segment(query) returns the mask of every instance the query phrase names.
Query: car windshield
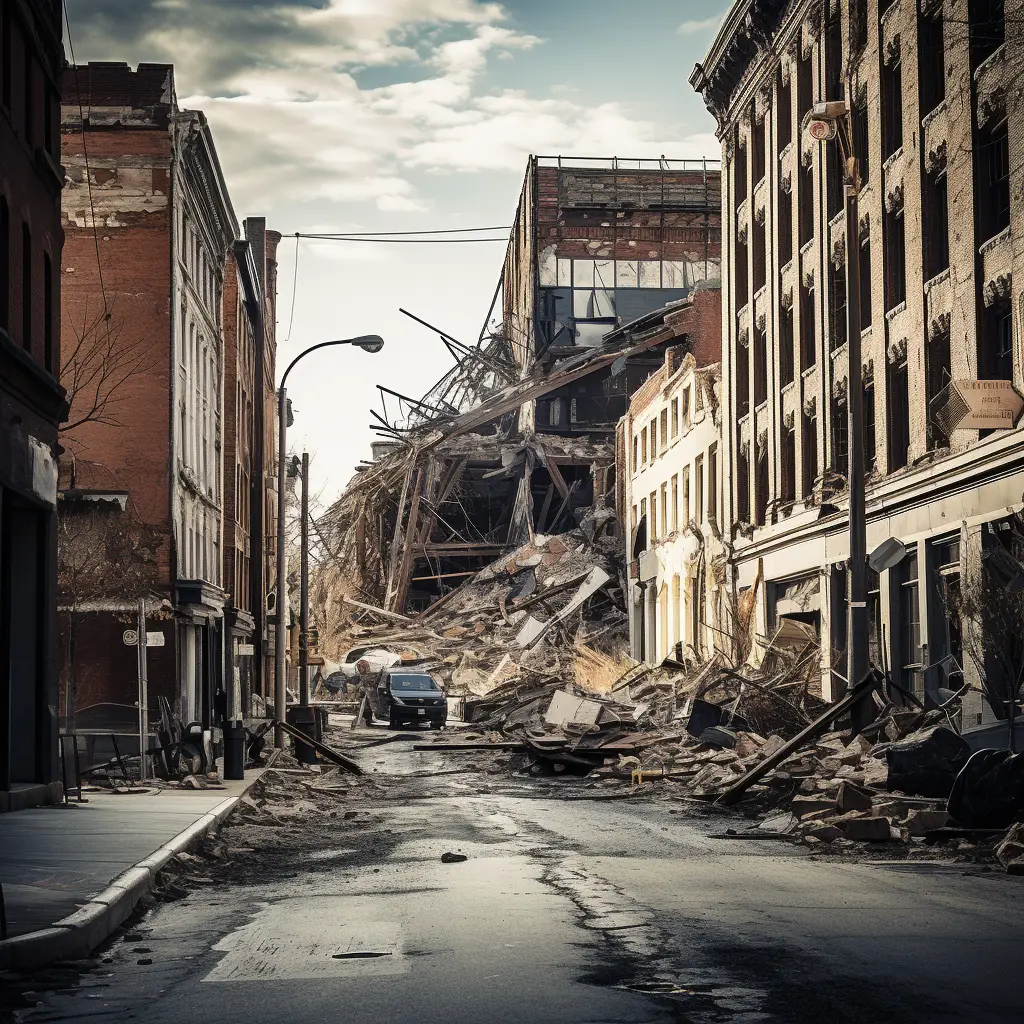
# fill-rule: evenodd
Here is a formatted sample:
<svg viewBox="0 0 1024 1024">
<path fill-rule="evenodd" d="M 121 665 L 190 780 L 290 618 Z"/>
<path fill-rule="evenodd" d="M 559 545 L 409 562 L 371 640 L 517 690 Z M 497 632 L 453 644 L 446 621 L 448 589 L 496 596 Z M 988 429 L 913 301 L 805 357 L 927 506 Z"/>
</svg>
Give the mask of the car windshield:
<svg viewBox="0 0 1024 1024">
<path fill-rule="evenodd" d="M 390 676 L 390 685 L 393 690 L 414 691 L 438 691 L 440 688 L 431 676 L 423 674 L 405 673 L 395 673 Z"/>
</svg>

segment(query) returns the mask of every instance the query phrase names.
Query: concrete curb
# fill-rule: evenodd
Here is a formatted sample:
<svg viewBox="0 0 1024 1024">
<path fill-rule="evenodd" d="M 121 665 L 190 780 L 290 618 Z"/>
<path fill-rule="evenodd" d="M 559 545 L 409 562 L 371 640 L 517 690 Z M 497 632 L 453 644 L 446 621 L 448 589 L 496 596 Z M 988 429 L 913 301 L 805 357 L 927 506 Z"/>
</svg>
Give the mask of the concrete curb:
<svg viewBox="0 0 1024 1024">
<path fill-rule="evenodd" d="M 86 958 L 130 917 L 141 897 L 153 887 L 158 873 L 177 855 L 192 847 L 229 816 L 241 799 L 241 795 L 227 798 L 149 856 L 115 878 L 111 884 L 72 914 L 56 922 L 50 927 L 0 941 L 0 970 L 32 971 L 61 960 Z M 258 772 L 249 781 L 244 794 L 263 772 Z"/>
</svg>

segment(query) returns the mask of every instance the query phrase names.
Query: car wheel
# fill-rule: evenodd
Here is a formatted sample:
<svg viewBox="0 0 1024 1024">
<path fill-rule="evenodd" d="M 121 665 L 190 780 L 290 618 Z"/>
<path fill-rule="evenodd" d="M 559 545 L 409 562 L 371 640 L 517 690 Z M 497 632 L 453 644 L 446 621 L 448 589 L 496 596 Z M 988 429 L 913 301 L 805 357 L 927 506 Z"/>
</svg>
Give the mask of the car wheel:
<svg viewBox="0 0 1024 1024">
<path fill-rule="evenodd" d="M 394 729 L 398 728 L 399 723 L 397 721 L 393 713 L 389 716 L 389 728 Z"/>
</svg>

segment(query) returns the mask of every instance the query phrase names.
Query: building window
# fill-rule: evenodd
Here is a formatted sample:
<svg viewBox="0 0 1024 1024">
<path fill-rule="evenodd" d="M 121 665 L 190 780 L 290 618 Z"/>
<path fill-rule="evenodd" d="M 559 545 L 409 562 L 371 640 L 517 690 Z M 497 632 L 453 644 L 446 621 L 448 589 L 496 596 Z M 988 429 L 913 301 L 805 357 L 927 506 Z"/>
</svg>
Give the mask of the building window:
<svg viewBox="0 0 1024 1024">
<path fill-rule="evenodd" d="M 781 457 L 781 499 L 783 503 L 792 503 L 796 497 L 796 438 L 795 421 L 788 426 L 783 425 L 782 434 Z"/>
<path fill-rule="evenodd" d="M 867 94 L 866 89 L 860 102 L 855 102 L 852 111 L 852 132 L 853 152 L 859 162 L 859 170 L 862 185 L 869 180 L 870 169 L 869 158 L 870 145 L 869 140 L 869 120 Z"/>
<path fill-rule="evenodd" d="M 958 691 L 963 685 L 963 636 L 961 618 L 961 584 L 960 539 L 958 535 L 947 539 L 934 541 L 928 547 L 937 600 L 936 613 L 931 616 L 934 627 L 929 660 L 938 667 L 937 686 Z"/>
<path fill-rule="evenodd" d="M 999 302 L 986 307 L 982 314 L 982 330 L 978 355 L 979 379 L 1013 380 L 1013 335 L 1012 312 L 1009 302 Z"/>
<path fill-rule="evenodd" d="M 737 417 L 744 417 L 749 411 L 750 405 L 749 382 L 749 348 L 740 341 L 736 348 L 736 387 Z"/>
<path fill-rule="evenodd" d="M 734 189 L 735 193 L 735 204 L 737 208 L 747 199 L 747 154 L 740 126 L 738 123 L 735 127 Z"/>
<path fill-rule="evenodd" d="M 45 253 L 43 263 L 44 279 L 44 364 L 46 369 L 52 373 L 54 369 L 54 349 L 53 286 L 52 265 L 49 253 Z"/>
<path fill-rule="evenodd" d="M 667 407 L 661 410 L 660 415 L 660 429 L 661 447 L 663 451 L 666 448 L 668 443 L 668 410 Z"/>
<path fill-rule="evenodd" d="M 682 390 L 681 401 L 681 414 L 682 428 L 685 430 L 689 428 L 691 416 L 691 391 L 689 385 Z"/>
<path fill-rule="evenodd" d="M 36 94 L 35 75 L 35 67 L 36 63 L 28 46 L 23 50 L 24 80 L 24 140 L 30 147 L 34 146 L 36 139 L 35 112 L 35 98 Z"/>
<path fill-rule="evenodd" d="M 831 259 L 829 263 L 830 293 L 830 351 L 834 351 L 847 343 L 847 292 L 846 269 L 844 265 L 837 266 Z"/>
<path fill-rule="evenodd" d="M 765 141 L 766 121 L 765 117 L 758 121 L 753 100 L 751 106 L 752 142 L 752 180 L 755 185 L 762 180 L 766 172 L 766 148 Z"/>
<path fill-rule="evenodd" d="M 759 223 L 755 218 L 751 228 L 753 235 L 753 290 L 755 294 L 766 284 L 766 235 L 767 229 L 765 223 Z"/>
<path fill-rule="evenodd" d="M 873 382 L 869 382 L 863 385 L 862 407 L 864 446 L 864 465 L 866 474 L 872 470 L 876 461 L 875 395 Z"/>
<path fill-rule="evenodd" d="M 750 523 L 749 458 L 747 445 L 741 445 L 737 455 L 737 520 L 742 523 Z"/>
<path fill-rule="evenodd" d="M 784 266 L 792 260 L 793 252 L 793 202 L 792 191 L 785 191 L 780 185 L 778 200 L 778 230 L 777 237 L 779 265 Z"/>
<path fill-rule="evenodd" d="M 813 78 L 812 53 L 804 57 L 801 49 L 801 53 L 797 65 L 797 93 L 798 123 L 803 123 L 803 118 L 811 109 L 813 105 Z"/>
<path fill-rule="evenodd" d="M 749 297 L 748 286 L 748 245 L 742 240 L 737 231 L 735 250 L 735 263 L 733 268 L 735 279 L 736 308 L 741 309 L 747 305 Z"/>
<path fill-rule="evenodd" d="M 769 473 L 767 445 L 761 445 L 757 451 L 756 457 L 755 518 L 755 525 L 761 526 L 765 525 L 767 512 L 769 483 Z"/>
<path fill-rule="evenodd" d="M 649 428 L 650 440 L 650 460 L 653 465 L 658 455 L 658 444 L 657 417 L 651 419 Z"/>
<path fill-rule="evenodd" d="M 813 183 L 813 163 L 805 167 L 801 166 L 799 177 L 799 243 L 802 247 L 811 241 L 814 235 L 814 206 Z"/>
<path fill-rule="evenodd" d="M 572 288 L 573 318 L 579 320 L 606 319 L 615 318 L 615 260 L 572 260 Z"/>
<path fill-rule="evenodd" d="M 902 80 L 902 66 L 900 57 L 896 56 L 890 65 L 883 65 L 882 74 L 883 129 L 882 134 L 883 148 L 881 153 L 885 160 L 903 146 L 903 129 L 902 125 L 903 111 Z"/>
<path fill-rule="evenodd" d="M 667 483 L 663 483 L 660 488 L 661 527 L 661 536 L 667 536 L 669 532 L 668 521 L 668 504 Z"/>
<path fill-rule="evenodd" d="M 832 402 L 832 469 L 834 473 L 846 477 L 848 470 L 849 446 L 848 413 L 848 405 L 846 399 L 834 398 Z"/>
<path fill-rule="evenodd" d="M 671 406 L 672 426 L 671 424 L 672 437 L 675 438 L 678 436 L 680 427 L 679 406 L 679 398 L 677 395 L 672 401 Z"/>
<path fill-rule="evenodd" d="M 824 45 L 824 51 L 826 86 L 826 100 L 838 100 L 844 98 L 842 20 L 841 9 L 838 3 L 833 14 L 831 3 L 825 7 L 826 27 Z M 831 150 L 839 147 L 830 147 Z"/>
<path fill-rule="evenodd" d="M 925 176 L 923 184 L 923 201 L 925 279 L 930 280 L 949 267 L 948 212 L 947 174 L 944 167 L 934 174 Z"/>
<path fill-rule="evenodd" d="M 816 361 L 816 344 L 814 314 L 814 292 L 801 282 L 800 289 L 800 324 L 801 358 L 801 370 L 805 370 L 815 365 Z"/>
<path fill-rule="evenodd" d="M 802 495 L 805 499 L 813 493 L 814 485 L 818 475 L 817 432 L 817 417 L 814 411 L 809 412 L 805 409 L 802 418 Z"/>
<path fill-rule="evenodd" d="M 780 318 L 779 345 L 779 362 L 780 384 L 784 387 L 793 381 L 795 375 L 793 313 L 792 307 L 781 307 Z"/>
<path fill-rule="evenodd" d="M 634 474 L 637 472 L 638 464 L 638 436 L 634 434 L 632 441 L 632 470 Z"/>
<path fill-rule="evenodd" d="M 917 551 L 913 547 L 897 567 L 899 582 L 900 642 L 900 658 L 904 688 L 923 695 L 923 676 L 921 670 L 921 642 Z"/>
<path fill-rule="evenodd" d="M 936 13 L 920 16 L 919 21 L 917 54 L 919 63 L 920 83 L 920 107 L 922 114 L 927 114 L 934 110 L 945 97 L 945 55 L 944 22 L 941 8 Z"/>
<path fill-rule="evenodd" d="M 696 520 L 698 524 L 702 524 L 704 520 L 704 459 L 703 455 L 698 455 L 695 460 L 694 467 L 694 484 L 695 488 L 694 501 L 694 511 Z"/>
<path fill-rule="evenodd" d="M 648 461 L 648 442 L 647 429 L 646 427 L 641 430 L 641 442 L 642 462 L 645 466 Z"/>
<path fill-rule="evenodd" d="M 9 207 L 6 197 L 0 193 L 0 330 L 9 331 L 10 297 L 10 260 L 11 252 Z M 4 11 L 9 9 L 5 6 Z"/>
<path fill-rule="evenodd" d="M 0 7 L 0 104 L 10 112 L 12 105 L 12 79 L 13 57 L 12 22 L 11 14 L 13 5 L 5 2 Z"/>
<path fill-rule="evenodd" d="M 672 476 L 671 481 L 672 506 L 671 519 L 673 533 L 679 530 L 679 479 L 678 474 Z"/>
<path fill-rule="evenodd" d="M 867 0 L 850 0 L 849 7 L 851 49 L 857 54 L 866 46 L 868 37 L 867 26 Z"/>
<path fill-rule="evenodd" d="M 905 356 L 901 361 L 889 366 L 889 399 L 888 403 L 889 421 L 889 472 L 906 467 L 908 463 L 910 442 L 909 389 L 907 360 Z"/>
<path fill-rule="evenodd" d="M 717 523 L 718 468 L 717 451 L 717 443 L 713 443 L 708 450 L 708 479 L 707 483 L 708 499 L 707 509 L 709 520 Z"/>
<path fill-rule="evenodd" d="M 791 77 L 782 78 L 781 67 L 777 73 L 777 99 L 776 104 L 777 138 L 778 153 L 782 153 L 785 148 L 791 143 L 793 123 Z"/>
<path fill-rule="evenodd" d="M 32 280 L 33 260 L 31 231 L 27 223 L 23 223 L 22 230 L 22 344 L 25 350 L 31 351 L 32 345 Z"/>
<path fill-rule="evenodd" d="M 880 574 L 867 566 L 865 573 L 865 584 L 867 604 L 869 663 L 876 666 L 882 664 L 881 653 L 879 641 L 881 635 L 881 624 L 880 611 L 881 607 Z"/>
<path fill-rule="evenodd" d="M 900 208 L 884 214 L 884 239 L 886 310 L 891 310 L 905 301 L 906 297 L 905 226 L 904 210 Z"/>
<path fill-rule="evenodd" d="M 755 407 L 767 401 L 768 385 L 767 338 L 765 330 L 754 327 L 754 397 Z"/>
<path fill-rule="evenodd" d="M 867 329 L 872 324 L 872 287 L 870 249 L 870 238 L 865 236 L 860 246 L 859 263 L 859 285 L 861 330 Z"/>
<path fill-rule="evenodd" d="M 950 331 L 948 327 L 936 337 L 930 338 L 926 347 L 927 366 L 926 370 L 928 422 L 927 431 L 928 449 L 949 448 L 949 438 L 942 429 L 932 411 L 939 397 L 951 380 L 951 358 Z"/>
<path fill-rule="evenodd" d="M 658 521 L 657 492 L 651 492 L 649 497 L 650 505 L 650 531 L 652 540 L 657 540 L 658 536 Z"/>
<path fill-rule="evenodd" d="M 1004 121 L 979 136 L 979 160 L 981 168 L 981 189 L 977 192 L 980 209 L 981 233 L 984 240 L 994 237 L 1009 226 L 1010 218 L 1009 158 L 1007 120 Z"/>
<path fill-rule="evenodd" d="M 690 500 L 691 496 L 690 485 L 690 466 L 685 466 L 682 471 L 681 481 L 682 493 L 682 501 L 683 529 L 687 527 L 691 519 L 691 511 Z"/>
<path fill-rule="evenodd" d="M 968 8 L 971 66 L 972 71 L 1005 42 L 1005 21 L 1004 0 L 969 0 Z"/>
</svg>

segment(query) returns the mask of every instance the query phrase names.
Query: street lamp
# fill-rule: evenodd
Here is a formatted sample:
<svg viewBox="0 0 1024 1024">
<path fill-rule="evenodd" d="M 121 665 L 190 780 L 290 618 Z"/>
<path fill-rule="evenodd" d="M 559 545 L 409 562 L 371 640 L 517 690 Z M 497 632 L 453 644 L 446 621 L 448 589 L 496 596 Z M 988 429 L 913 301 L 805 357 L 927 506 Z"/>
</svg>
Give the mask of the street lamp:
<svg viewBox="0 0 1024 1024">
<path fill-rule="evenodd" d="M 859 161 L 853 150 L 853 139 L 850 121 L 851 110 L 848 99 L 818 103 L 813 106 L 806 128 L 813 139 L 823 142 L 837 139 L 844 166 L 846 270 L 847 282 L 848 422 L 849 560 L 848 624 L 847 645 L 848 659 L 846 688 L 853 689 L 865 678 L 869 670 L 866 562 L 865 470 L 863 444 L 863 404 L 861 348 L 859 208 L 858 197 L 860 185 Z M 861 701 L 850 710 L 853 730 L 856 734 L 870 721 L 871 707 L 869 702 Z M 851 96 L 851 83 L 848 76 L 846 84 L 847 97 Z"/>
<path fill-rule="evenodd" d="M 276 597 L 277 625 L 275 644 L 274 700 L 276 717 L 279 722 L 284 722 L 286 706 L 285 632 L 287 611 L 286 576 L 285 493 L 287 442 L 287 411 L 286 382 L 291 371 L 302 358 L 317 350 L 332 346 L 353 345 L 372 354 L 380 352 L 384 344 L 383 339 L 375 334 L 347 339 L 332 340 L 316 344 L 299 353 L 289 364 L 282 376 L 278 391 L 278 421 L 279 431 L 278 454 L 277 537 L 277 593 Z M 275 745 L 283 750 L 285 744 L 285 732 L 279 725 L 275 731 Z"/>
</svg>

